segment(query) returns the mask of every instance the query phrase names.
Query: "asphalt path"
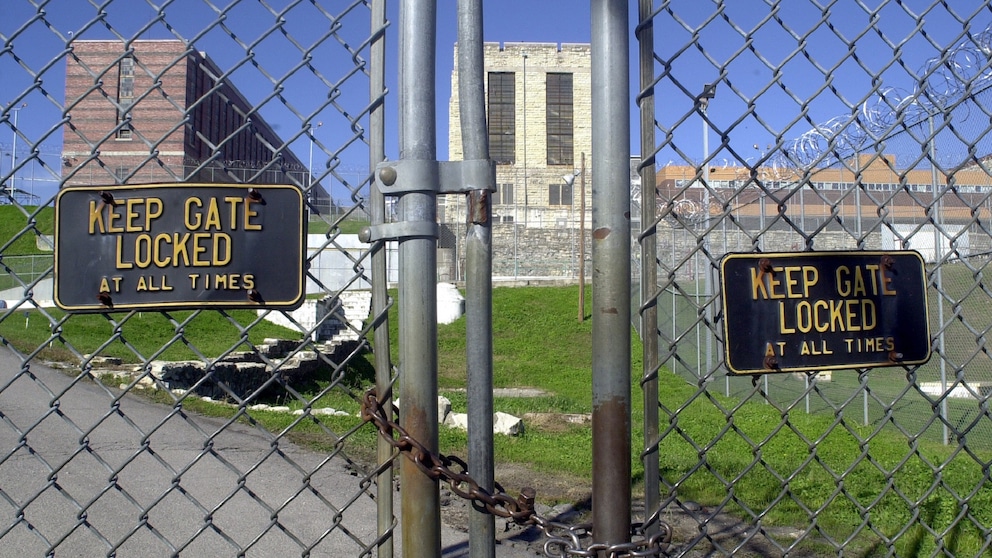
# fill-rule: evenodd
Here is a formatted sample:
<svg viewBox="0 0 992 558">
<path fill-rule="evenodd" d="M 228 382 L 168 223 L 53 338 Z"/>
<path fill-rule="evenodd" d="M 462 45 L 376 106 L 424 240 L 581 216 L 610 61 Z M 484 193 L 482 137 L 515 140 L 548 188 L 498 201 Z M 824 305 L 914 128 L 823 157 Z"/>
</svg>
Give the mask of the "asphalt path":
<svg viewBox="0 0 992 558">
<path fill-rule="evenodd" d="M 0 345 L 0 556 L 125 557 L 189 556 L 193 557 L 284 556 L 346 557 L 359 555 L 376 537 L 376 506 L 373 487 L 363 491 L 360 478 L 347 469 L 344 459 L 306 450 L 249 425 L 189 414 L 130 395 L 121 395 L 89 380 L 76 378 L 32 362 L 27 368 L 9 348 Z M 442 530 L 442 556 L 450 558 L 469 556 L 466 532 L 446 526 Z M 533 551 L 516 546 L 497 545 L 497 557 L 535 556 Z M 401 556 L 399 529 L 402 522 L 397 517 L 396 556 Z"/>
</svg>

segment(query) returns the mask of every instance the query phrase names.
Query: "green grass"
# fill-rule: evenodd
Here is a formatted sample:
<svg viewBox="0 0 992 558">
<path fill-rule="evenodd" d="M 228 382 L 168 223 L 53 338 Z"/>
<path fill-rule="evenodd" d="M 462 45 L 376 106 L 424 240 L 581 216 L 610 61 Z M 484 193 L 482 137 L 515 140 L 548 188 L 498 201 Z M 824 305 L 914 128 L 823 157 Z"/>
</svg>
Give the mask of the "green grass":
<svg viewBox="0 0 992 558">
<path fill-rule="evenodd" d="M 854 530 L 868 519 L 876 532 L 898 539 L 896 549 L 899 556 L 930 556 L 936 548 L 932 530 L 958 555 L 976 555 L 982 547 L 983 531 L 992 527 L 992 488 L 983 483 L 992 454 L 978 450 L 967 452 L 894 433 L 876 426 L 864 426 L 841 411 L 807 414 L 801 410 L 702 393 L 682 379 L 662 369 L 659 376 L 661 428 L 666 431 L 658 446 L 662 486 L 677 486 L 678 499 L 737 513 L 751 522 L 758 513 L 764 526 L 808 526 L 811 515 L 816 517 L 815 539 L 847 540 L 846 555 L 871 555 L 887 551 L 870 529 Z M 496 398 L 495 409 L 519 415 L 530 412 L 583 413 L 591 412 L 591 320 L 576 321 L 577 287 L 565 288 L 494 288 L 494 383 L 496 387 L 536 387 L 548 394 L 537 398 Z M 570 425 L 562 430 L 529 426 L 521 437 L 496 437 L 497 462 L 525 464 L 537 478 L 563 477 L 577 484 L 590 482 L 592 430 L 588 425 Z M 101 353 L 147 357 L 176 335 L 178 325 L 153 312 L 116 317 L 121 335 L 114 337 L 115 325 L 103 316 L 74 316 L 64 321 L 62 337 L 81 352 L 93 351 L 109 338 L 115 339 Z M 374 452 L 374 432 L 353 416 L 301 419 L 288 414 L 252 412 L 250 419 L 320 451 L 345 451 L 369 458 Z M 368 385 L 368 355 L 350 363 L 348 371 L 323 370 L 314 385 L 301 388 L 303 399 L 284 398 L 292 408 L 330 406 L 355 414 L 359 407 L 353 396 Z M 181 331 L 205 355 L 217 354 L 237 344 L 241 334 L 232 319 L 243 326 L 254 320 L 254 315 L 229 312 L 231 319 L 213 311 L 190 314 L 172 313 L 176 321 L 193 316 Z M 465 386 L 465 318 L 439 328 L 439 386 L 459 413 L 468 408 L 464 392 L 450 390 Z M 636 336 L 632 336 L 632 459 L 635 491 L 641 491 L 645 472 L 637 456 L 642 436 L 643 403 L 639 385 L 641 348 Z M 47 344 L 51 337 L 51 324 L 39 314 L 31 317 L 27 329 L 20 313 L 0 322 L 0 336 L 25 350 Z M 466 433 L 441 427 L 441 452 L 466 456 Z M 182 406 L 196 412 L 232 417 L 237 410 L 188 398 Z M 250 329 L 250 339 L 289 334 L 260 323 Z M 161 358 L 186 358 L 184 343 L 175 343 Z M 361 369 L 367 373 L 362 380 L 342 381 Z M 398 339 L 394 304 L 390 337 Z M 813 552 L 829 550 L 812 542 L 802 544 Z M 173 405 L 172 395 L 160 392 L 156 397 Z M 860 417 L 859 400 L 849 406 Z M 543 499 L 555 501 L 556 494 L 541 493 Z"/>
<path fill-rule="evenodd" d="M 76 354 L 90 354 L 119 358 L 126 363 L 139 363 L 146 359 L 173 360 L 185 360 L 198 358 L 197 353 L 214 358 L 230 350 L 250 350 L 244 339 L 257 344 L 268 338 L 297 338 L 299 334 L 259 319 L 254 311 L 238 310 L 225 312 L 207 311 L 182 311 L 166 313 L 142 312 L 100 314 L 67 314 L 57 309 L 47 309 L 12 313 L 0 322 L 0 337 L 25 354 L 41 347 L 40 357 L 55 361 L 77 361 Z M 246 335 L 241 334 L 252 323 Z"/>
<path fill-rule="evenodd" d="M 308 234 L 325 234 L 329 233 L 352 234 L 357 234 L 365 227 L 369 226 L 369 220 L 355 217 L 348 217 L 341 220 L 330 218 L 330 222 L 325 221 L 322 217 L 311 218 L 308 224 L 307 229 Z"/>
<path fill-rule="evenodd" d="M 38 235 L 52 235 L 54 231 L 54 209 L 48 206 L 40 207 L 5 205 L 0 205 L 0 239 L 13 239 L 12 243 L 5 247 L 0 243 L 0 252 L 4 257 L 9 256 L 44 254 L 51 255 L 51 251 L 44 251 L 37 248 L 36 239 Z"/>
</svg>

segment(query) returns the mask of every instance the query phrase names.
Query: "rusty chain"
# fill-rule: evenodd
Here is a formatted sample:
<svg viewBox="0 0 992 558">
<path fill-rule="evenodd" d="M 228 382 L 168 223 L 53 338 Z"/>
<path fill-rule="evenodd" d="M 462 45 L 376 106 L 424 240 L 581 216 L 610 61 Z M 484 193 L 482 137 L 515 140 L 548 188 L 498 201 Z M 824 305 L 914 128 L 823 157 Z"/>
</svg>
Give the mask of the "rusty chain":
<svg viewBox="0 0 992 558">
<path fill-rule="evenodd" d="M 549 520 L 536 512 L 534 506 L 536 491 L 529 487 L 523 488 L 518 499 L 506 494 L 497 483 L 495 494 L 481 486 L 468 473 L 467 462 L 457 457 L 436 454 L 411 436 L 397 422 L 392 421 L 373 390 L 369 390 L 362 400 L 361 417 L 363 421 L 373 423 L 383 438 L 410 460 L 426 475 L 433 480 L 446 482 L 450 490 L 461 498 L 468 500 L 475 509 L 510 520 L 519 525 L 534 525 L 541 529 L 547 539 L 544 545 L 544 553 L 551 558 L 607 556 L 613 558 L 660 556 L 666 553 L 672 537 L 670 526 L 661 522 L 657 533 L 645 533 L 641 523 L 632 524 L 630 542 L 613 544 L 597 543 L 584 545 L 584 541 L 593 539 L 591 524 L 570 525 Z"/>
</svg>

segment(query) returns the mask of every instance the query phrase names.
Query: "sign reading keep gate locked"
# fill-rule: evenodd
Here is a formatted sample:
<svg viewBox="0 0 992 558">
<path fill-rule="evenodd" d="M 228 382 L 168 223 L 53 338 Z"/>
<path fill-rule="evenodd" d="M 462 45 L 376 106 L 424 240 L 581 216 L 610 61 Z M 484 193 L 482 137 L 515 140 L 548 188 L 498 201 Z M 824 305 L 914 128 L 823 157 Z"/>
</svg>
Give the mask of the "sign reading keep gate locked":
<svg viewBox="0 0 992 558">
<path fill-rule="evenodd" d="M 303 199 L 301 189 L 287 185 L 192 184 L 176 183 L 129 186 L 69 187 L 57 194 L 55 209 L 55 263 L 54 302 L 66 311 L 97 311 L 178 308 L 297 308 L 305 299 L 303 264 Z"/>
<path fill-rule="evenodd" d="M 864 251 L 746 254 L 729 254 L 721 262 L 726 362 L 729 371 L 738 374 L 753 374 L 923 364 L 930 358 L 931 351 L 924 261 L 916 251 L 874 252 Z"/>
</svg>

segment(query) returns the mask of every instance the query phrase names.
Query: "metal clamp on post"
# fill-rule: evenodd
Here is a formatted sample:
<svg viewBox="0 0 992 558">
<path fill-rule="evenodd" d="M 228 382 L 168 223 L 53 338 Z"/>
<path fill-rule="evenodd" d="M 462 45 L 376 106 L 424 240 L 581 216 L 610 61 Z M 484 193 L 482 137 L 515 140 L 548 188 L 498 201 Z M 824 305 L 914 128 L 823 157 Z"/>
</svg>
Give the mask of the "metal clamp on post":
<svg viewBox="0 0 992 558">
<path fill-rule="evenodd" d="M 399 240 L 413 238 L 439 238 L 439 227 L 436 222 L 422 221 L 407 221 L 387 223 L 365 227 L 359 232 L 359 240 L 366 243 L 375 242 L 381 240 Z"/>
<path fill-rule="evenodd" d="M 442 162 L 410 159 L 412 160 L 390 161 L 377 164 L 375 175 L 376 185 L 384 195 L 398 196 L 404 193 L 431 191 L 430 185 L 439 184 L 439 194 L 464 193 L 477 190 L 496 191 L 495 164 L 488 160 L 478 160 Z"/>
</svg>

